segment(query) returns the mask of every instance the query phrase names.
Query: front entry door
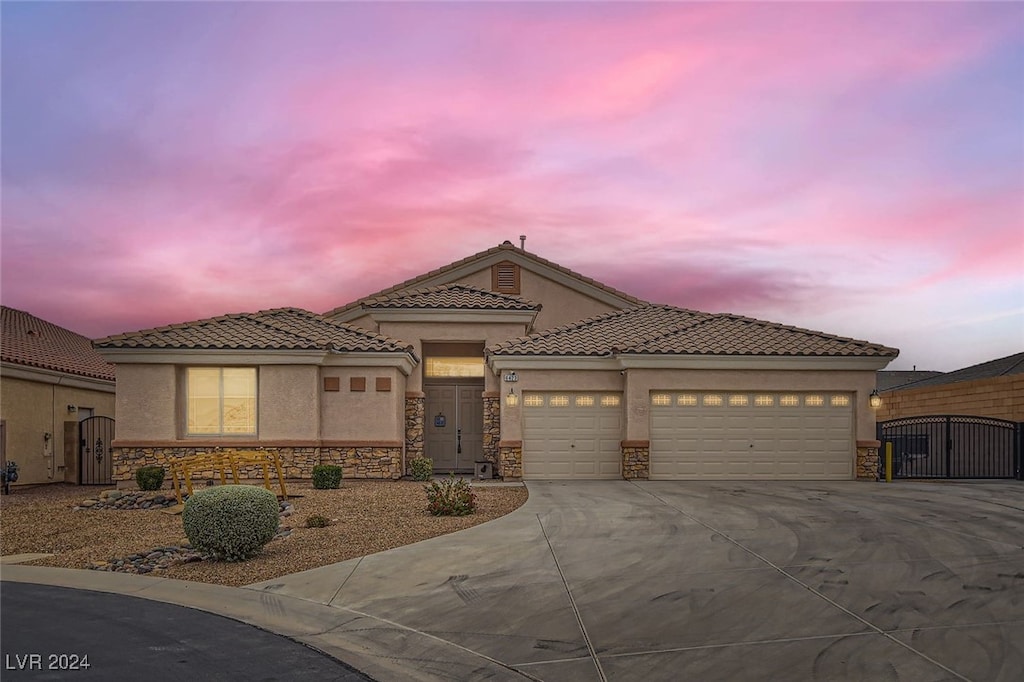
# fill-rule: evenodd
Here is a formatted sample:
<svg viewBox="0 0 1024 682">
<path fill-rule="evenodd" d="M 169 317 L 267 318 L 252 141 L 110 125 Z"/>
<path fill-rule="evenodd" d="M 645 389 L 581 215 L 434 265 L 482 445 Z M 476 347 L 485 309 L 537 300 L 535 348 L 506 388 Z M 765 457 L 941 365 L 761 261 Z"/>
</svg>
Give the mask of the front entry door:
<svg viewBox="0 0 1024 682">
<path fill-rule="evenodd" d="M 483 386 L 461 384 L 425 386 L 425 455 L 432 460 L 434 470 L 439 473 L 472 471 L 474 462 L 482 459 L 483 427 L 483 405 L 482 398 Z"/>
</svg>

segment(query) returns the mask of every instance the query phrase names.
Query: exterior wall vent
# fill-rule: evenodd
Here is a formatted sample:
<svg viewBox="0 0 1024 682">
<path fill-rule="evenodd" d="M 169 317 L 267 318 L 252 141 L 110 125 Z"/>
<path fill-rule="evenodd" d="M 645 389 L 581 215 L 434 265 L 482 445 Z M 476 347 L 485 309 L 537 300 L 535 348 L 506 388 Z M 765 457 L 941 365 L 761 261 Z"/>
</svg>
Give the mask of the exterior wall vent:
<svg viewBox="0 0 1024 682">
<path fill-rule="evenodd" d="M 492 289 L 497 292 L 503 293 L 516 294 L 520 294 L 520 269 L 517 264 L 507 261 L 503 261 L 492 266 Z"/>
</svg>

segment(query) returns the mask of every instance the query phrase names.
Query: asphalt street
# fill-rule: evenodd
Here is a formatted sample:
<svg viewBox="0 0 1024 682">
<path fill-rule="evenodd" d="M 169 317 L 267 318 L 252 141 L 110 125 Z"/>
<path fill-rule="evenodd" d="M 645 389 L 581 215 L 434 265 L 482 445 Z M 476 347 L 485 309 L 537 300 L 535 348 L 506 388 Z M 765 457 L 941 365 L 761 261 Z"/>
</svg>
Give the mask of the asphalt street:
<svg viewBox="0 0 1024 682">
<path fill-rule="evenodd" d="M 220 680 L 275 681 L 302 680 L 364 682 L 372 678 L 314 649 L 281 636 L 217 615 L 160 602 L 115 594 L 7 581 L 0 583 L 0 677 L 6 682 L 37 680 L 140 680 L 146 682 Z"/>
</svg>

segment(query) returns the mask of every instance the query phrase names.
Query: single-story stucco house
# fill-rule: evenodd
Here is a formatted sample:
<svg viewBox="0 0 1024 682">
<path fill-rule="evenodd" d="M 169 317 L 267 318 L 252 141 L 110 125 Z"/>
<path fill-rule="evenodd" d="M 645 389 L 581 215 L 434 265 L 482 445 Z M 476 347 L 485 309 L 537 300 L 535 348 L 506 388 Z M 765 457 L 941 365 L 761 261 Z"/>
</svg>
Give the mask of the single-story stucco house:
<svg viewBox="0 0 1024 682">
<path fill-rule="evenodd" d="M 58 482 L 79 483 L 110 483 L 110 452 L 115 402 L 115 367 L 107 362 L 93 349 L 90 339 L 21 310 L 3 306 L 0 340 L 0 469 L 10 460 L 19 466 L 17 485 Z"/>
<path fill-rule="evenodd" d="M 115 479 L 127 482 L 139 466 L 218 447 L 264 448 L 279 451 L 289 477 L 308 477 L 316 463 L 340 463 L 347 477 L 398 478 L 408 473 L 410 459 L 426 455 L 438 472 L 474 470 L 476 462 L 487 462 L 504 478 L 799 479 L 846 479 L 876 476 L 875 414 L 868 405 L 876 374 L 899 353 L 882 345 L 726 314 L 711 314 L 645 302 L 506 242 L 320 315 L 292 308 L 231 315 L 104 338 L 94 343 L 99 352 L 118 367 Z"/>
</svg>

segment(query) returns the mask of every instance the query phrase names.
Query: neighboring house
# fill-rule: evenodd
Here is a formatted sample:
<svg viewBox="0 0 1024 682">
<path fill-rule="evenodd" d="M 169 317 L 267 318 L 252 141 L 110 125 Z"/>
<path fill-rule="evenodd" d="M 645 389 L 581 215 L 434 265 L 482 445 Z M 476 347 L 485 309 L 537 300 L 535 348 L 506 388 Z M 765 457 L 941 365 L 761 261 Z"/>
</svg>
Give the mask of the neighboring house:
<svg viewBox="0 0 1024 682">
<path fill-rule="evenodd" d="M 885 370 L 877 372 L 876 383 L 877 390 L 881 392 L 888 391 L 899 387 L 908 384 L 928 378 L 942 375 L 942 372 L 934 371 L 920 371 L 915 369 L 913 370 Z"/>
<path fill-rule="evenodd" d="M 347 477 L 397 478 L 407 473 L 412 457 L 430 456 L 437 471 L 473 471 L 476 462 L 489 462 L 505 478 L 842 479 L 876 475 L 875 413 L 867 406 L 877 375 L 899 352 L 884 346 L 732 315 L 717 315 L 652 304 L 505 243 L 320 315 L 292 308 L 226 316 L 110 337 L 95 342 L 100 354 L 118 366 L 118 440 L 115 444 L 115 480 L 128 481 L 137 467 L 219 447 L 266 448 L 279 452 L 290 477 L 308 477 L 315 463 L 341 463 Z"/>
<path fill-rule="evenodd" d="M 965 415 L 995 418 L 1018 422 L 1024 421 L 1024 352 L 903 385 L 882 393 L 883 402 L 877 416 L 879 421 L 908 417 L 930 415 Z"/>
<path fill-rule="evenodd" d="M 94 350 L 89 339 L 25 312 L 4 306 L 2 310 L 2 336 L 0 340 L 0 445 L 4 462 L 11 459 L 19 465 L 19 485 L 55 482 L 80 483 L 82 474 L 79 447 L 79 422 L 90 417 L 113 417 L 115 400 L 115 369 Z M 101 455 L 110 458 L 108 438 Z"/>
</svg>

